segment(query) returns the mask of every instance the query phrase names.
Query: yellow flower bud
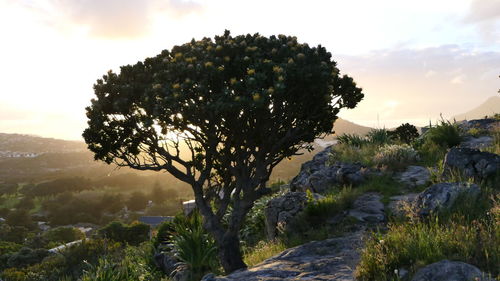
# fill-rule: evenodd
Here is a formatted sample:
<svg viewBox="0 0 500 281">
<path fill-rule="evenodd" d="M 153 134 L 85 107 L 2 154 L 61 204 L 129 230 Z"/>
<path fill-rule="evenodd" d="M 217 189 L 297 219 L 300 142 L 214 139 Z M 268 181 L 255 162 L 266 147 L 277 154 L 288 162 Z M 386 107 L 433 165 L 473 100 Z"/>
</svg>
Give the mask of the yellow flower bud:
<svg viewBox="0 0 500 281">
<path fill-rule="evenodd" d="M 247 69 L 247 74 L 250 75 L 254 75 L 255 73 L 255 69 L 249 69 L 248 71 Z"/>
<path fill-rule="evenodd" d="M 180 53 L 176 53 L 175 56 L 175 58 L 178 59 L 182 58 L 183 54 L 179 52 Z"/>
<path fill-rule="evenodd" d="M 217 71 L 223 71 L 224 69 L 224 67 L 223 66 L 219 66 L 217 69 L 219 70 Z"/>
<path fill-rule="evenodd" d="M 260 94 L 258 93 L 254 93 L 252 96 L 253 100 L 256 101 L 260 100 Z"/>
<path fill-rule="evenodd" d="M 230 57 L 229 56 L 225 56 L 224 59 L 224 61 L 229 62 L 230 61 Z"/>
<path fill-rule="evenodd" d="M 278 81 L 282 82 L 283 80 L 284 82 L 284 77 L 283 76 L 279 76 L 278 79 Z"/>
<path fill-rule="evenodd" d="M 179 89 L 180 88 L 180 84 L 178 83 L 174 83 L 176 84 L 173 84 L 172 88 L 173 86 L 173 89 Z"/>
<path fill-rule="evenodd" d="M 237 83 L 237 79 L 235 78 L 231 78 L 230 80 L 230 84 L 233 85 Z"/>
<path fill-rule="evenodd" d="M 284 70 L 282 68 L 278 66 L 274 66 L 273 68 L 273 72 L 278 73 L 280 73 Z"/>
<path fill-rule="evenodd" d="M 153 89 L 160 89 L 161 88 L 161 84 L 154 84 L 153 87 Z"/>
<path fill-rule="evenodd" d="M 211 62 L 206 62 L 205 65 L 205 67 L 212 67 L 213 65 L 213 63 Z"/>
</svg>

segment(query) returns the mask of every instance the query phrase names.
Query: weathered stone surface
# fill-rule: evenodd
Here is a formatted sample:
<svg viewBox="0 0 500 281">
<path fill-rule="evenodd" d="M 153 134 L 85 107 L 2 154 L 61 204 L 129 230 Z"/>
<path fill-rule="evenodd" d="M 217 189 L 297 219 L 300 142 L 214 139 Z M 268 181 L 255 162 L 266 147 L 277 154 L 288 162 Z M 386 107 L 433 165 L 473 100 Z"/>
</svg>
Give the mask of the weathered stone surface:
<svg viewBox="0 0 500 281">
<path fill-rule="evenodd" d="M 494 140 L 493 137 L 489 136 L 484 136 L 476 137 L 468 136 L 470 137 L 465 137 L 463 141 L 461 142 L 459 146 L 463 148 L 479 149 L 482 148 L 488 147 L 492 145 Z"/>
<path fill-rule="evenodd" d="M 390 201 L 387 207 L 390 210 L 391 214 L 398 216 L 401 215 L 405 215 L 412 207 L 419 193 L 410 193 L 408 194 L 407 194 L 395 196 L 390 197 Z"/>
<path fill-rule="evenodd" d="M 381 196 L 376 193 L 365 193 L 356 199 L 351 210 L 348 211 L 348 216 L 353 217 L 362 222 L 376 223 L 385 222 L 385 217 L 384 206 L 380 200 Z"/>
<path fill-rule="evenodd" d="M 466 263 L 446 260 L 442 260 L 442 261 L 431 264 L 421 269 L 413 276 L 412 281 L 472 281 L 470 280 L 479 281 L 494 281 L 476 267 L 472 265 Z"/>
<path fill-rule="evenodd" d="M 302 165 L 301 170 L 297 176 L 290 182 L 290 189 L 293 191 L 305 191 L 309 189 L 317 193 L 321 193 L 325 191 L 329 188 L 335 185 L 358 185 L 364 181 L 368 173 L 368 169 L 359 163 L 347 163 L 337 162 L 331 165 L 326 165 L 331 151 L 331 147 L 329 147 L 316 155 L 311 161 L 306 162 Z"/>
<path fill-rule="evenodd" d="M 488 130 L 490 131 L 496 128 L 500 128 L 500 121 L 492 118 L 487 118 L 483 119 L 480 119 L 464 121 L 459 122 L 458 125 L 461 129 L 466 131 L 470 129 L 475 128 L 484 130 Z"/>
<path fill-rule="evenodd" d="M 398 173 L 394 175 L 394 179 L 402 183 L 406 186 L 412 188 L 423 185 L 427 184 L 430 180 L 430 174 L 429 170 L 425 167 L 419 166 L 408 166 L 404 172 Z"/>
<path fill-rule="evenodd" d="M 359 250 L 362 246 L 362 232 L 358 232 L 344 237 L 334 238 L 321 241 L 315 241 L 289 249 L 253 267 L 246 270 L 236 271 L 225 277 L 206 276 L 207 278 L 201 280 L 208 281 L 231 281 L 235 280 L 256 281 L 285 280 L 327 280 L 350 281 L 354 280 L 354 270 L 359 260 Z"/>
<path fill-rule="evenodd" d="M 500 156 L 496 154 L 480 151 L 475 149 L 463 148 L 451 148 L 444 158 L 444 176 L 448 175 L 452 172 L 457 170 L 463 173 L 467 177 L 473 177 L 482 180 L 495 175 L 500 169 Z"/>
<path fill-rule="evenodd" d="M 431 186 L 418 195 L 416 201 L 415 205 L 416 209 L 416 213 L 420 216 L 427 216 L 431 214 L 450 207 L 452 206 L 459 194 L 466 192 L 471 196 L 477 195 L 480 191 L 479 187 L 475 184 L 461 183 L 439 183 Z"/>
<path fill-rule="evenodd" d="M 303 210 L 306 205 L 308 200 L 307 196 L 305 192 L 289 192 L 281 196 L 273 199 L 268 202 L 265 209 L 266 225 L 266 232 L 269 239 L 274 239 L 278 233 L 277 227 L 284 229 L 299 212 Z M 315 201 L 323 197 L 322 195 L 317 194 L 313 194 Z"/>
</svg>

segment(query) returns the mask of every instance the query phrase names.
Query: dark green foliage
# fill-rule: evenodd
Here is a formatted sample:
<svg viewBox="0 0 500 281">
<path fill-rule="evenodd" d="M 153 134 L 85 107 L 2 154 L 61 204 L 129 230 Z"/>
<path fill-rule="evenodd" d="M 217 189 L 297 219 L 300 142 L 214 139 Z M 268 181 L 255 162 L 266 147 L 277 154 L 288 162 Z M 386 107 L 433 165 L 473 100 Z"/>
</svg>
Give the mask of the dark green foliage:
<svg viewBox="0 0 500 281">
<path fill-rule="evenodd" d="M 49 254 L 47 250 L 43 249 L 22 248 L 20 251 L 9 255 L 8 256 L 5 266 L 5 268 L 12 267 L 24 267 L 38 263 L 42 261 Z"/>
<path fill-rule="evenodd" d="M 57 194 L 69 191 L 74 192 L 91 189 L 94 187 L 94 183 L 88 179 L 81 177 L 72 177 L 70 178 L 62 178 L 47 182 L 41 183 L 37 185 L 32 185 L 26 186 L 20 191 L 24 194 L 32 196 L 45 196 Z"/>
<path fill-rule="evenodd" d="M 232 37 L 227 30 L 223 35 L 191 42 L 165 50 L 157 56 L 135 64 L 121 67 L 119 75 L 110 71 L 94 85 L 95 98 L 87 109 L 88 127 L 82 135 L 96 159 L 141 170 L 166 171 L 192 186 L 202 214 L 210 223 L 206 224 L 220 246 L 222 265 L 228 272 L 244 267 L 237 236 L 245 216 L 256 199 L 268 193 L 265 185 L 274 167 L 285 158 L 293 155 L 301 149 L 312 149 L 312 140 L 332 132 L 333 124 L 341 108 L 354 108 L 364 96 L 351 77 L 340 74 L 329 52 L 322 46 L 314 47 L 298 43 L 295 37 L 279 35 L 267 38 L 257 34 Z M 235 206 L 226 229 L 221 222 L 230 205 Z M 214 196 L 222 191 L 227 195 L 218 199 Z M 210 202 L 213 198 L 215 202 L 212 209 Z"/>
<path fill-rule="evenodd" d="M 419 135 L 417 128 L 415 126 L 408 123 L 405 123 L 396 128 L 394 131 L 389 132 L 393 137 L 404 143 L 409 144 L 413 142 Z"/>
<path fill-rule="evenodd" d="M 35 205 L 32 197 L 23 197 L 18 203 L 16 207 L 20 209 L 23 209 L 30 210 L 35 207 Z"/>
<path fill-rule="evenodd" d="M 80 280 L 83 281 L 135 281 L 139 280 L 148 281 L 159 281 L 162 275 L 157 268 L 151 261 L 151 246 L 148 244 L 144 244 L 139 247 L 128 247 L 123 250 L 123 255 L 118 258 L 109 256 L 101 258 L 96 265 L 89 264 L 89 268 L 86 269 Z"/>
<path fill-rule="evenodd" d="M 146 207 L 148 202 L 148 198 L 147 197 L 144 193 L 139 191 L 132 192 L 129 198 L 125 204 L 129 209 L 133 211 L 137 211 L 144 210 Z"/>
<path fill-rule="evenodd" d="M 43 234 L 43 237 L 49 242 L 53 242 L 55 243 L 62 244 L 82 239 L 85 237 L 84 233 L 77 229 L 72 227 L 58 227 L 49 230 Z"/>
<path fill-rule="evenodd" d="M 360 147 L 368 142 L 366 138 L 355 134 L 345 134 L 338 136 L 337 139 L 340 144 L 344 144 L 355 147 Z"/>
<path fill-rule="evenodd" d="M 29 230 L 29 229 L 23 226 L 8 226 L 10 225 L 4 223 L 0 223 L 0 240 L 17 243 L 20 244 L 24 243 L 27 236 L 28 236 Z"/>
<path fill-rule="evenodd" d="M 4 218 L 10 213 L 10 209 L 8 208 L 2 207 L 4 208 L 0 208 L 0 217 Z"/>
<path fill-rule="evenodd" d="M 104 237 L 117 242 L 127 243 L 131 245 L 138 245 L 143 242 L 149 240 L 149 234 L 150 228 L 148 225 L 141 223 L 134 223 L 130 225 L 125 225 L 122 223 L 117 221 L 109 223 L 106 227 L 99 229 L 99 234 Z"/>
<path fill-rule="evenodd" d="M 0 185 L 0 195 L 3 194 L 13 194 L 17 192 L 18 188 L 18 184 L 16 183 L 3 183 L 1 184 Z"/>
<path fill-rule="evenodd" d="M 187 217 L 180 215 L 175 217 L 174 221 L 170 223 L 165 223 L 161 226 L 157 237 L 157 241 L 174 244 L 172 250 L 175 255 L 189 271 L 189 280 L 195 281 L 200 280 L 207 272 L 218 272 L 219 265 L 217 257 L 217 250 L 215 242 L 211 236 L 203 227 L 202 218 L 200 214 L 196 211 Z"/>
<path fill-rule="evenodd" d="M 424 136 L 426 140 L 436 144 L 443 147 L 450 148 L 457 145 L 461 142 L 461 138 L 459 130 L 457 126 L 447 121 L 442 120 L 438 125 L 429 129 Z"/>
<path fill-rule="evenodd" d="M 369 132 L 368 133 L 366 137 L 369 143 L 380 145 L 388 144 L 390 143 L 392 139 L 387 129 L 374 129 Z"/>
<path fill-rule="evenodd" d="M 28 211 L 29 210 L 23 209 L 16 209 L 18 210 L 11 211 L 6 218 L 6 223 L 11 226 L 21 226 L 30 229 L 34 227 L 34 224 Z"/>
<path fill-rule="evenodd" d="M 22 248 L 22 246 L 23 245 L 12 242 L 4 241 L 0 241 L 0 256 L 2 256 L 2 255 L 16 252 Z"/>
</svg>

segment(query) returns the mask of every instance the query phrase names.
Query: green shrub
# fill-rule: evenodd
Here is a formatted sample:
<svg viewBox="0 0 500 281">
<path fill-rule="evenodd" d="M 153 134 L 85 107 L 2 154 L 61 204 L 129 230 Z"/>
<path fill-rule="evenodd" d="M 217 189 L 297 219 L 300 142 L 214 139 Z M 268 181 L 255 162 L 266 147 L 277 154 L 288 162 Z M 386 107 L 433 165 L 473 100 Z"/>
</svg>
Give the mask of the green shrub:
<svg viewBox="0 0 500 281">
<path fill-rule="evenodd" d="M 337 161 L 344 162 L 358 162 L 364 165 L 368 166 L 372 166 L 374 163 L 374 157 L 378 149 L 378 146 L 373 144 L 367 144 L 360 147 L 357 147 L 344 144 L 338 144 L 333 147 L 328 163 L 328 164 L 332 164 Z"/>
<path fill-rule="evenodd" d="M 398 145 L 394 144 L 392 145 L 386 145 L 380 148 L 377 153 L 374 157 L 374 162 L 379 165 L 383 165 L 395 170 L 406 167 L 408 165 L 416 162 L 418 158 L 417 152 L 410 146 L 406 144 Z"/>
<path fill-rule="evenodd" d="M 134 281 L 138 280 L 149 281 L 153 281 L 160 280 L 162 274 L 158 270 L 151 262 L 151 249 L 149 244 L 145 244 L 138 247 L 127 247 L 124 251 L 123 256 L 118 259 L 112 256 L 101 257 L 96 265 L 89 264 L 83 275 L 79 280 L 82 281 Z"/>
<path fill-rule="evenodd" d="M 71 227 L 59 227 L 48 230 L 43 236 L 48 242 L 52 242 L 58 244 L 62 244 L 78 240 L 85 238 L 85 235 L 78 229 Z"/>
<path fill-rule="evenodd" d="M 120 222 L 115 221 L 110 223 L 103 228 L 99 230 L 99 234 L 106 238 L 110 239 L 114 241 L 125 243 L 132 245 L 138 245 L 143 242 L 149 240 L 149 233 L 150 229 L 149 225 L 142 223 L 133 223 L 129 225 L 126 225 Z"/>
<path fill-rule="evenodd" d="M 460 144 L 461 138 L 459 130 L 457 126 L 447 121 L 442 120 L 436 127 L 431 128 L 426 132 L 425 137 L 426 139 L 434 143 L 443 147 L 450 148 Z"/>
<path fill-rule="evenodd" d="M 208 232 L 203 228 L 202 217 L 196 210 L 187 217 L 180 215 L 176 216 L 173 222 L 163 228 L 170 231 L 166 242 L 171 243 L 173 248 L 171 249 L 175 255 L 181 262 L 184 268 L 188 269 L 189 274 L 188 278 L 193 281 L 201 279 L 207 272 L 219 272 L 219 266 L 216 246 L 214 240 Z M 157 239 L 164 239 L 163 236 Z"/>
<path fill-rule="evenodd" d="M 2 256 L 2 255 L 16 252 L 22 248 L 22 246 L 23 245 L 12 242 L 4 241 L 0 241 L 0 256 Z"/>
<path fill-rule="evenodd" d="M 333 226 L 326 221 L 350 207 L 356 198 L 363 192 L 359 189 L 344 188 L 344 189 L 333 191 L 325 196 L 326 197 L 316 201 L 310 201 L 302 212 L 297 215 L 291 223 L 291 226 L 282 235 L 283 240 L 288 247 L 299 245 L 314 240 L 322 240 L 343 232 L 344 230 L 342 225 L 337 225 Z"/>
<path fill-rule="evenodd" d="M 415 126 L 408 123 L 405 123 L 396 128 L 393 132 L 388 132 L 395 138 L 404 143 L 408 144 L 412 143 L 415 139 L 419 137 L 419 134 L 417 129 Z"/>
<path fill-rule="evenodd" d="M 350 134 L 346 133 L 337 137 L 338 143 L 356 147 L 360 147 L 365 144 L 367 143 L 367 141 L 365 137 L 360 136 L 356 134 Z"/>
<path fill-rule="evenodd" d="M 368 142 L 372 143 L 373 144 L 382 145 L 389 144 L 392 140 L 392 139 L 387 129 L 372 129 L 369 133 L 368 131 L 367 138 Z"/>
</svg>

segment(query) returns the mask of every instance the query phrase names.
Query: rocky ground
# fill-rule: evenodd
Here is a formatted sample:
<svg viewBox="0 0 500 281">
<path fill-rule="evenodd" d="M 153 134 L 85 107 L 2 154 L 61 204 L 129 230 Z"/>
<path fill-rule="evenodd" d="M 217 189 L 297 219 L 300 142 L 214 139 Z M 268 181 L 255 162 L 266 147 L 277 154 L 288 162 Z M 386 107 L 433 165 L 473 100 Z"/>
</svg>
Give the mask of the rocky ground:
<svg viewBox="0 0 500 281">
<path fill-rule="evenodd" d="M 409 211 L 420 217 L 424 217 L 443 208 L 447 208 L 452 205 L 459 194 L 466 192 L 473 196 L 481 192 L 477 185 L 457 182 L 447 182 L 430 185 L 431 174 L 428 168 L 419 166 L 408 166 L 404 171 L 394 174 L 393 178 L 401 184 L 401 188 L 406 190 L 404 194 L 392 197 L 386 207 L 381 201 L 382 195 L 372 192 L 363 194 L 356 199 L 351 209 L 344 211 L 341 218 L 335 217 L 330 220 L 334 224 L 347 217 L 354 218 L 354 227 L 342 236 L 324 240 L 311 242 L 289 249 L 248 269 L 237 271 L 223 277 L 217 277 L 212 274 L 207 275 L 201 280 L 208 281 L 222 281 L 243 280 L 247 281 L 270 280 L 355 280 L 354 274 L 367 233 L 375 227 L 383 228 L 387 220 L 386 214 L 399 215 Z M 327 164 L 331 146 L 316 155 L 313 160 L 304 163 L 300 172 L 290 183 L 290 192 L 269 202 L 266 211 L 267 223 L 266 228 L 269 239 L 275 238 L 278 225 L 288 223 L 307 205 L 306 189 L 314 192 L 314 200 L 322 199 L 320 194 L 333 185 L 357 185 L 367 180 L 372 171 L 358 163 L 339 163 Z M 490 136 L 468 137 L 457 147 L 450 149 L 443 163 L 443 178 L 449 176 L 452 171 L 459 170 L 469 178 L 484 179 L 500 171 L 500 155 L 478 150 L 492 144 L 494 139 Z M 477 268 L 466 263 L 444 260 L 422 268 L 413 275 L 412 281 L 492 280 Z M 474 120 L 460 125 L 464 128 L 482 126 L 486 129 L 499 127 L 499 122 Z M 402 280 L 410 280 L 407 271 L 402 270 L 398 274 Z M 428 186 L 424 191 L 418 192 L 417 187 Z"/>
</svg>

